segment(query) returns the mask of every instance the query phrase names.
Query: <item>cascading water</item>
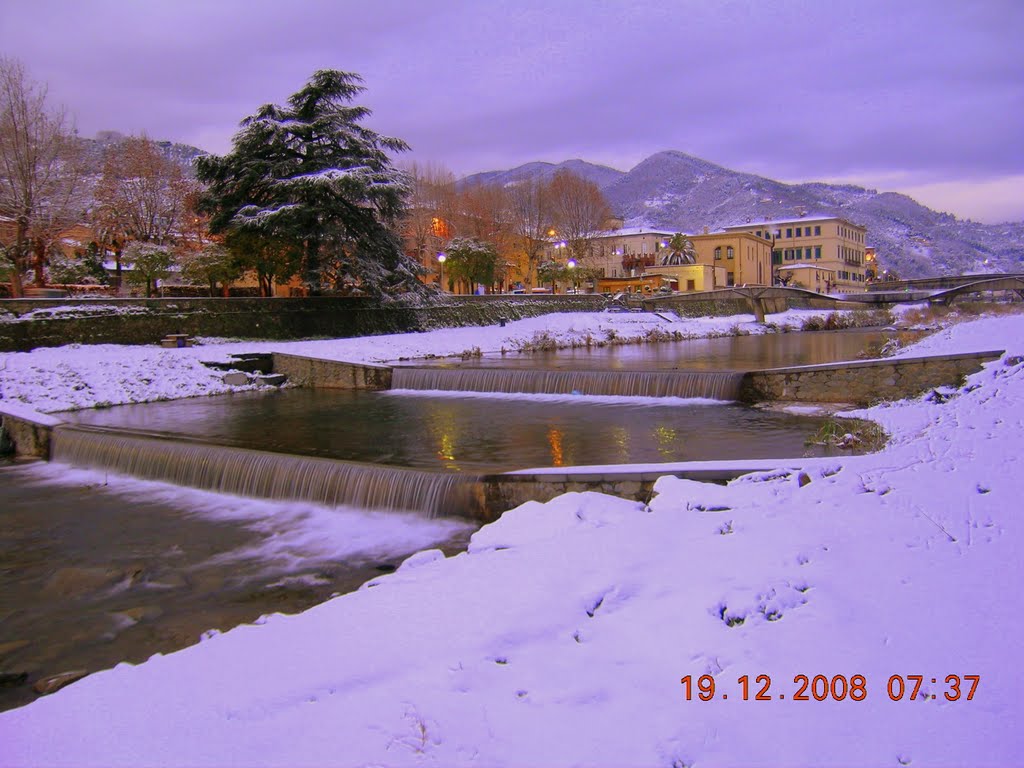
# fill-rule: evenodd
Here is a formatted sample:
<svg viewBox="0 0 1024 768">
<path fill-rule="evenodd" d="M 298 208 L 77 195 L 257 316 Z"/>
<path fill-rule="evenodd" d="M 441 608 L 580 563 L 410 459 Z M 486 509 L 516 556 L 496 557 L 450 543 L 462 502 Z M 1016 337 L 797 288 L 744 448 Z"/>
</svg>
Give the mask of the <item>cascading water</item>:
<svg viewBox="0 0 1024 768">
<path fill-rule="evenodd" d="M 345 505 L 368 509 L 417 511 L 431 517 L 452 516 L 477 517 L 482 513 L 479 486 L 476 476 L 415 470 L 268 452 L 95 428 L 63 426 L 54 430 L 51 443 L 52 460 L 75 466 L 114 471 L 145 479 L 163 481 L 200 489 L 260 498 L 303 501 L 332 506 Z"/>
<path fill-rule="evenodd" d="M 450 369 L 426 367 L 397 367 L 393 369 L 392 389 L 546 394 L 575 394 L 612 396 L 700 398 L 727 401 L 738 400 L 743 372 L 669 371 L 517 370 L 494 368 L 470 368 Z"/>
</svg>

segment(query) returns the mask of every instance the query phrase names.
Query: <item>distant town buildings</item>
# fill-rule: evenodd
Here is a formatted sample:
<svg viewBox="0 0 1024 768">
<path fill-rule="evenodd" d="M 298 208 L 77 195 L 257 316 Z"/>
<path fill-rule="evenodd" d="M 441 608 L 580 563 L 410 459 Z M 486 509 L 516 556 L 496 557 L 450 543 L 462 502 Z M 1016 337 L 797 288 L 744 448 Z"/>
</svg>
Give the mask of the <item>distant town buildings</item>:
<svg viewBox="0 0 1024 768">
<path fill-rule="evenodd" d="M 674 231 L 639 227 L 613 229 L 593 235 L 585 265 L 599 272 L 608 284 L 631 290 L 656 291 L 651 276 L 662 276 L 661 284 L 679 291 L 709 290 L 737 285 L 763 285 L 782 284 L 822 293 L 864 291 L 875 263 L 873 251 L 866 246 L 867 229 L 840 217 L 803 217 L 789 220 L 756 222 L 725 227 L 722 231 L 686 235 L 695 248 L 696 264 L 668 264 L 665 260 Z M 544 259 L 564 260 L 563 246 L 555 237 L 545 245 Z"/>
<path fill-rule="evenodd" d="M 808 217 L 775 221 L 768 220 L 727 227 L 725 232 L 746 233 L 770 241 L 772 245 L 772 265 L 778 280 L 791 280 L 790 285 L 816 291 L 847 293 L 866 291 L 867 278 L 867 229 L 840 217 Z M 814 270 L 793 270 L 798 266 L 814 266 Z"/>
</svg>

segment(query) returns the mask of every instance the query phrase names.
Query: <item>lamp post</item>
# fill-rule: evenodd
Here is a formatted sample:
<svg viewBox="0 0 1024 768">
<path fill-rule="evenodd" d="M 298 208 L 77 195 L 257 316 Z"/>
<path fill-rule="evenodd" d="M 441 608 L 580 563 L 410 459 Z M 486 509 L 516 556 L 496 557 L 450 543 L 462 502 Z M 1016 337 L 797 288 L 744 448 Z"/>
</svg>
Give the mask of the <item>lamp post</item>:
<svg viewBox="0 0 1024 768">
<path fill-rule="evenodd" d="M 555 257 L 554 255 L 554 260 L 556 264 L 559 262 L 562 251 L 567 247 L 567 243 L 565 241 L 561 241 L 553 245 Z M 557 283 L 553 280 L 552 284 L 553 292 L 554 294 Z"/>
<path fill-rule="evenodd" d="M 437 260 L 439 264 L 439 282 L 441 287 L 441 291 L 445 293 L 443 273 L 444 264 L 448 256 L 443 252 L 439 252 L 437 255 Z"/>
<path fill-rule="evenodd" d="M 566 265 L 568 270 L 570 271 L 572 282 L 574 295 L 578 293 L 578 289 L 576 279 L 575 266 L 576 268 L 577 264 L 574 258 L 569 258 Z"/>
</svg>

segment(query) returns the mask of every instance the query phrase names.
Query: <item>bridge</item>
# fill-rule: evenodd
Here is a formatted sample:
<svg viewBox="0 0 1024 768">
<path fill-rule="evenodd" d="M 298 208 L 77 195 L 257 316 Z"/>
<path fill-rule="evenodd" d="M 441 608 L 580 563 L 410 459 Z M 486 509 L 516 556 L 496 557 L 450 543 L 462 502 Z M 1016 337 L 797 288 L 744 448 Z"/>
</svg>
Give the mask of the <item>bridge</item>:
<svg viewBox="0 0 1024 768">
<path fill-rule="evenodd" d="M 934 304 L 950 305 L 958 297 L 972 294 L 1002 292 L 1014 292 L 1019 299 L 1024 299 L 1024 276 L 1005 276 L 994 278 L 990 277 L 967 282 L 951 288 L 932 293 L 927 299 L 929 303 Z"/>
<path fill-rule="evenodd" d="M 948 305 L 961 296 L 1010 292 L 1024 300 L 1024 274 L 1002 275 L 988 274 L 888 282 L 864 294 L 822 294 L 798 288 L 759 286 L 739 286 L 700 292 L 642 298 L 641 304 L 645 310 L 652 311 L 680 308 L 689 303 L 735 301 L 743 302 L 759 323 L 765 322 L 765 315 L 784 311 L 791 307 L 834 310 L 849 309 L 862 309 L 898 303 L 923 302 Z M 897 291 L 896 286 L 906 286 Z"/>
<path fill-rule="evenodd" d="M 767 313 L 781 312 L 793 306 L 818 309 L 864 309 L 875 303 L 866 296 L 838 297 L 822 294 L 800 288 L 745 285 L 700 292 L 676 294 L 660 297 L 645 297 L 641 303 L 645 310 L 654 311 L 675 308 L 688 303 L 734 301 L 744 302 L 759 323 L 763 323 Z"/>
<path fill-rule="evenodd" d="M 909 291 L 938 291 L 955 288 L 972 283 L 999 278 L 1024 278 L 1024 273 L 986 273 L 982 274 L 952 275 L 924 278 L 871 283 L 867 287 L 868 293 L 892 293 Z"/>
</svg>

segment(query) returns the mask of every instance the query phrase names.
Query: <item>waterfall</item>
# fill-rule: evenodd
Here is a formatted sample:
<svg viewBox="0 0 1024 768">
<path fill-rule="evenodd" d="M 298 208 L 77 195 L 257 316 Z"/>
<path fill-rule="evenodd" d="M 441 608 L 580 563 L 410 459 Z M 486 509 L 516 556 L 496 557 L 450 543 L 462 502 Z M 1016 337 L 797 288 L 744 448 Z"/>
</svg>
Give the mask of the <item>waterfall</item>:
<svg viewBox="0 0 1024 768">
<path fill-rule="evenodd" d="M 398 389 L 546 394 L 568 394 L 655 397 L 703 398 L 729 401 L 738 399 L 743 372 L 663 371 L 520 370 L 516 369 L 472 368 L 394 367 L 391 388 Z"/>
<path fill-rule="evenodd" d="M 54 430 L 51 444 L 52 460 L 74 466 L 99 469 L 206 490 L 267 499 L 303 501 L 330 506 L 347 505 L 366 509 L 418 511 L 431 517 L 448 516 L 480 517 L 482 513 L 478 477 L 451 473 L 442 473 L 268 452 L 85 426 L 61 426 Z"/>
</svg>

